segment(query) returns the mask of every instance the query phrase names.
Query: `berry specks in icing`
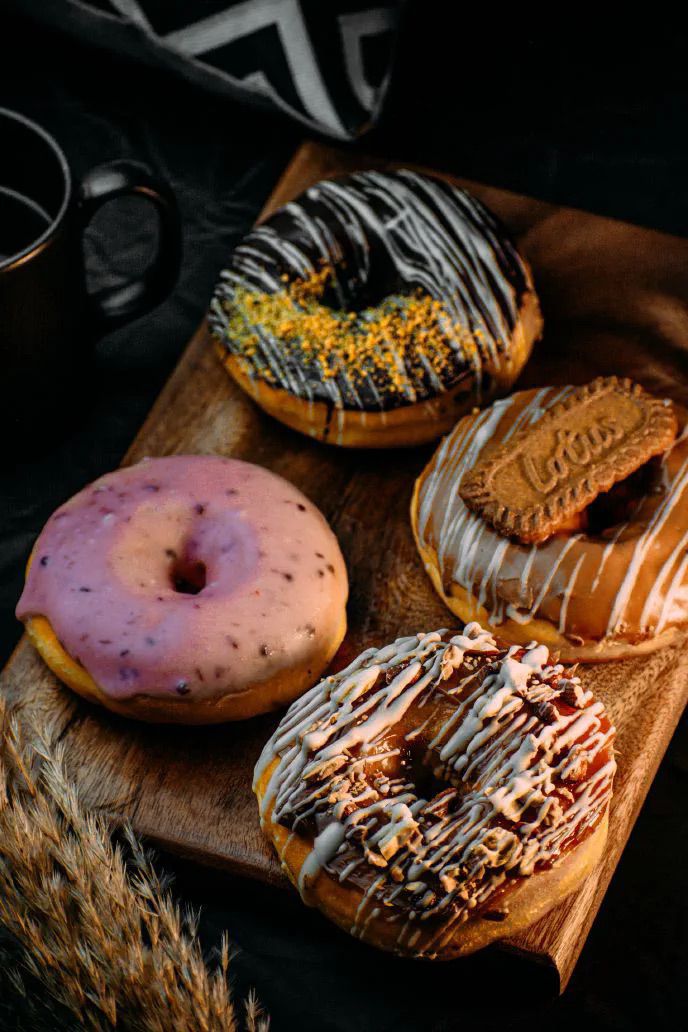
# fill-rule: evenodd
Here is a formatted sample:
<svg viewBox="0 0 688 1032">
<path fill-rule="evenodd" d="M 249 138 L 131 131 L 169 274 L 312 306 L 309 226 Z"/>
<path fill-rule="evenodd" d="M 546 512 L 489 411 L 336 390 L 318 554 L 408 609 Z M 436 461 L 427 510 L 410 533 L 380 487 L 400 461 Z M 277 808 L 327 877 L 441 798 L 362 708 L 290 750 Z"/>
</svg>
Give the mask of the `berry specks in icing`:
<svg viewBox="0 0 688 1032">
<path fill-rule="evenodd" d="M 18 617 L 45 616 L 68 654 L 79 660 L 104 692 L 118 699 L 138 695 L 193 694 L 194 698 L 233 692 L 265 679 L 291 655 L 297 663 L 310 654 L 301 629 L 305 615 L 317 620 L 321 615 L 342 610 L 346 597 L 346 575 L 337 541 L 317 509 L 305 505 L 298 490 L 270 472 L 247 463 L 210 456 L 177 456 L 150 460 L 108 475 L 72 499 L 45 524 L 17 611 Z M 333 591 L 296 575 L 286 557 L 297 553 L 306 519 L 308 536 L 341 574 Z M 292 516 L 276 503 L 288 498 Z M 103 497 L 108 498 L 106 520 L 100 510 Z M 240 672 L 231 668 L 241 656 Z"/>
</svg>

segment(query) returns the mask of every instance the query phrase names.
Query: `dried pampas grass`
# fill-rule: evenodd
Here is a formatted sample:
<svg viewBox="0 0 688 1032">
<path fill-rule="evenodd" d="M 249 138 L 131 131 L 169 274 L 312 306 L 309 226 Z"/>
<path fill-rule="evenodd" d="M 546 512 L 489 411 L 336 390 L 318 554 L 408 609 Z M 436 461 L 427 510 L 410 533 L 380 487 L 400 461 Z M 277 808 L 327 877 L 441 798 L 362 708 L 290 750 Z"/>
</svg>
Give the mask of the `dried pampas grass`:
<svg viewBox="0 0 688 1032">
<path fill-rule="evenodd" d="M 53 747 L 39 728 L 28 730 L 0 697 L 0 927 L 0 961 L 13 947 L 21 959 L 17 971 L 3 975 L 3 1004 L 12 988 L 16 998 L 23 997 L 21 1010 L 32 1016 L 24 1027 L 110 1029 L 155 1032 L 232 1032 L 244 1027 L 251 1032 L 266 1032 L 268 1023 L 251 997 L 238 1018 L 228 987 L 229 948 L 225 940 L 215 970 L 207 970 L 191 915 L 181 916 L 137 839 L 126 828 L 114 846 L 106 818 L 86 813 L 66 775 L 60 746 Z"/>
</svg>

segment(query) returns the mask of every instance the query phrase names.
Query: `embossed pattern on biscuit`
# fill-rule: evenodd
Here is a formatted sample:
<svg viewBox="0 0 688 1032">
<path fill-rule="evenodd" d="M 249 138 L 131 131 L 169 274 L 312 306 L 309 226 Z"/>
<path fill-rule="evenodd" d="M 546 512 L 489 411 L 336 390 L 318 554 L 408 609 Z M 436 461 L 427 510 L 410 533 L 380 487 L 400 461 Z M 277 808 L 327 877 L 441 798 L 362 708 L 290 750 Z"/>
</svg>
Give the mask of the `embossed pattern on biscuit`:
<svg viewBox="0 0 688 1032">
<path fill-rule="evenodd" d="M 557 405 L 542 414 L 536 423 L 524 428 L 507 443 L 487 454 L 463 479 L 459 491 L 464 503 L 503 535 L 527 544 L 543 541 L 564 528 L 599 495 L 626 478 L 651 458 L 666 451 L 675 440 L 677 429 L 676 415 L 670 400 L 655 398 L 629 379 L 603 377 L 576 389 Z"/>
</svg>

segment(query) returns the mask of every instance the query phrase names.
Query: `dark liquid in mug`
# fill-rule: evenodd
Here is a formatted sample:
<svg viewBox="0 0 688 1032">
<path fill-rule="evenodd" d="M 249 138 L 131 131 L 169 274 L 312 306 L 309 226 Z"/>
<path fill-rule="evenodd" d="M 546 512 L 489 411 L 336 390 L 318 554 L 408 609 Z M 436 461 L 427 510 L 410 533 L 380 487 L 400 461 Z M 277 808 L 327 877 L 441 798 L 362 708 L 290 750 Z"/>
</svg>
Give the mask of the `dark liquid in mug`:
<svg viewBox="0 0 688 1032">
<path fill-rule="evenodd" d="M 0 263 L 8 260 L 24 251 L 43 235 L 51 223 L 51 219 L 45 210 L 33 200 L 14 191 L 0 185 Z"/>
</svg>

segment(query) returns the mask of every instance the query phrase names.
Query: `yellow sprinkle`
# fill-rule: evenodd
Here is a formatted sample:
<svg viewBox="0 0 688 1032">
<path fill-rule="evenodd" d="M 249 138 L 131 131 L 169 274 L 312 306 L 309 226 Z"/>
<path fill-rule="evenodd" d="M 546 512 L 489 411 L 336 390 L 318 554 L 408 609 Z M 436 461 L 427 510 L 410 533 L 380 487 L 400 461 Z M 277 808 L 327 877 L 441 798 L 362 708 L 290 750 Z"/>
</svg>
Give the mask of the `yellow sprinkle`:
<svg viewBox="0 0 688 1032">
<path fill-rule="evenodd" d="M 302 366 L 314 366 L 324 381 L 344 371 L 354 383 L 360 383 L 373 374 L 384 375 L 386 390 L 403 392 L 409 384 L 421 382 L 428 366 L 447 383 L 457 367 L 457 345 L 464 364 L 478 353 L 481 335 L 452 322 L 444 303 L 421 292 L 408 296 L 394 295 L 360 313 L 333 309 L 321 300 L 335 273 L 326 265 L 307 277 L 289 282 L 287 274 L 280 276 L 286 287 L 273 294 L 236 288 L 232 300 L 225 303 L 228 316 L 227 332 L 244 358 L 254 357 L 259 343 L 259 334 L 277 337 L 288 354 L 292 354 Z M 261 375 L 270 380 L 275 380 L 270 370 L 261 369 Z"/>
</svg>

